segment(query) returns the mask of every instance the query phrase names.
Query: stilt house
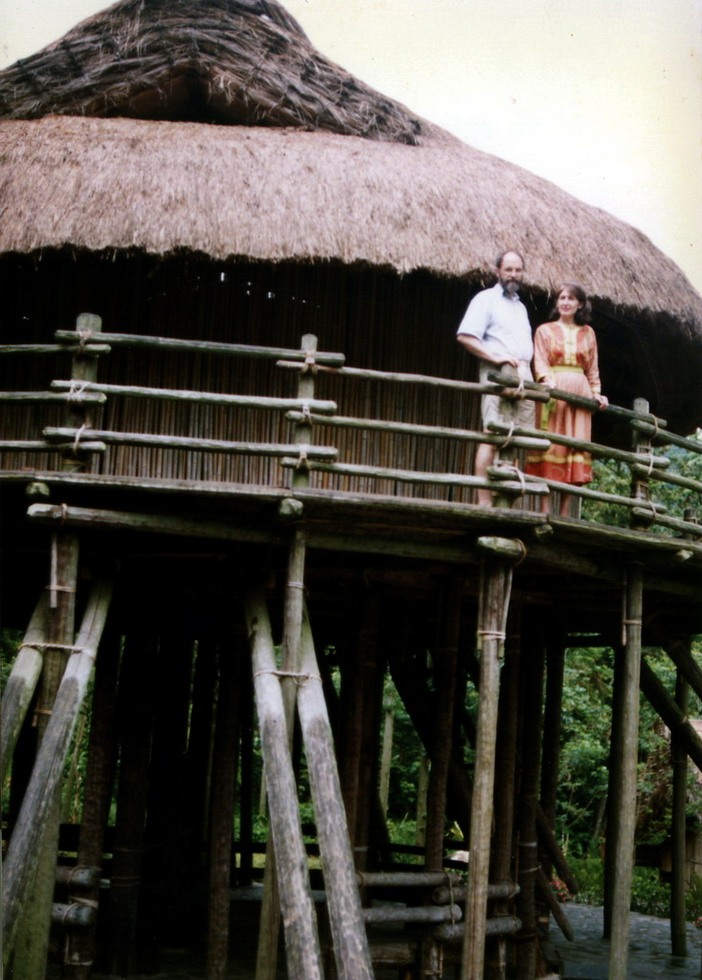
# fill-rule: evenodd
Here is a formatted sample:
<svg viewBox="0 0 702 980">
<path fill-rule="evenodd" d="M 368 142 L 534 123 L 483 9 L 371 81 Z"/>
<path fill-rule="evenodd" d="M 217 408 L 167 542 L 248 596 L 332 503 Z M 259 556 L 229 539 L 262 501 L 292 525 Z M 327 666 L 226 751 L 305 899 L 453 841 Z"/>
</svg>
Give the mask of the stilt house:
<svg viewBox="0 0 702 980">
<path fill-rule="evenodd" d="M 626 976 L 640 684 L 675 733 L 682 756 L 702 765 L 702 742 L 642 657 L 642 645 L 664 646 L 687 683 L 702 694 L 689 639 L 699 630 L 702 541 L 695 515 L 671 516 L 655 501 L 662 480 L 695 497 L 700 485 L 669 470 L 666 445 L 700 451 L 691 434 L 702 420 L 702 300 L 675 266 L 639 232 L 513 165 L 472 149 L 327 61 L 276 0 L 123 0 L 0 75 L 1 504 L 3 627 L 22 636 L 3 698 L 4 949 L 15 980 L 37 980 L 59 957 L 65 977 L 134 976 L 172 944 L 203 950 L 203 975 L 216 980 L 245 967 L 250 943 L 238 898 L 256 889 L 257 976 L 377 978 L 399 968 L 421 977 L 541 977 L 548 966 L 540 923 L 549 916 L 568 931 L 548 883 L 554 870 L 576 888 L 552 830 L 558 790 L 558 737 L 564 652 L 574 645 L 611 646 L 618 652 L 607 854 L 613 980 Z M 489 282 L 494 254 L 509 246 L 528 259 L 524 296 L 534 325 L 542 321 L 559 280 L 577 276 L 593 296 L 604 388 L 613 406 L 596 417 L 594 454 L 631 468 L 631 492 L 612 496 L 586 488 L 579 499 L 607 499 L 620 518 L 611 524 L 542 515 L 539 498 L 560 488 L 522 476 L 520 456 L 538 432 L 493 432 L 501 464 L 490 473 L 494 507 L 474 504 L 473 450 L 480 440 L 477 367 L 454 340 L 469 297 Z M 377 794 L 383 683 L 389 671 L 431 762 L 422 863 L 408 871 L 387 831 Z M 87 716 L 90 730 L 83 808 L 67 817 L 60 804 L 71 741 Z M 252 853 L 258 743 L 264 762 L 271 837 L 262 884 Z M 456 823 L 471 853 L 466 884 L 446 862 L 446 830 Z M 297 790 L 303 758 L 314 807 L 314 838 L 303 835 Z M 466 687 L 480 692 L 477 720 L 464 711 Z M 286 952 L 276 967 L 280 917 Z"/>
</svg>

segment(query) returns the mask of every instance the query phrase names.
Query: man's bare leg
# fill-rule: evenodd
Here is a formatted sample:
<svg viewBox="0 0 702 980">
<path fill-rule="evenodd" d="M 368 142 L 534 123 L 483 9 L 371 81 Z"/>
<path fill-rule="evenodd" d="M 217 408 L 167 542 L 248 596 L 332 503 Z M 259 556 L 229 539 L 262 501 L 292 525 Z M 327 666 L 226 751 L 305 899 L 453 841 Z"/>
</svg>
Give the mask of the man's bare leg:
<svg viewBox="0 0 702 980">
<path fill-rule="evenodd" d="M 476 451 L 475 460 L 475 475 L 483 479 L 487 479 L 487 472 L 488 468 L 493 462 L 495 454 L 495 447 L 487 443 L 480 443 Z M 478 505 L 486 507 L 492 506 L 492 491 L 480 487 L 477 491 Z"/>
</svg>

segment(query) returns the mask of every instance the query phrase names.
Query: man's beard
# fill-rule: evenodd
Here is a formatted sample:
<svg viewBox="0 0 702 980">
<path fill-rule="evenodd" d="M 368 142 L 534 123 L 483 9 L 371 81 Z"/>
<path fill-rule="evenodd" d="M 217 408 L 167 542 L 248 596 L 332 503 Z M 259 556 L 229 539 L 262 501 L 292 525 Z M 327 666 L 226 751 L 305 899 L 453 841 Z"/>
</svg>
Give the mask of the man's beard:
<svg viewBox="0 0 702 980">
<path fill-rule="evenodd" d="M 501 283 L 504 292 L 510 295 L 514 296 L 519 292 L 520 284 L 518 281 L 511 279 L 507 280 L 503 280 Z"/>
</svg>

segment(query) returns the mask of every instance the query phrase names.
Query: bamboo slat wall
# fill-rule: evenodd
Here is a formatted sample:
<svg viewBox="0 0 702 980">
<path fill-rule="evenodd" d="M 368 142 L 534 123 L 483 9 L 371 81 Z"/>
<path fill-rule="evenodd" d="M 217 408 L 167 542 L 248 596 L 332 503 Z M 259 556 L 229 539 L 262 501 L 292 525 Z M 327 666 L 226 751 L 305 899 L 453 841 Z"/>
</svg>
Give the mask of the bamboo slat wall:
<svg viewBox="0 0 702 980">
<path fill-rule="evenodd" d="M 313 268 L 238 265 L 216 268 L 210 263 L 154 263 L 143 258 L 111 263 L 90 258 L 73 263 L 63 255 L 44 259 L 48 289 L 36 292 L 15 290 L 16 301 L 1 342 L 34 343 L 50 341 L 56 329 L 73 329 L 77 313 L 89 310 L 102 316 L 104 331 L 297 348 L 304 333 L 315 333 L 321 350 L 344 352 L 348 364 L 466 379 L 474 377 L 474 365 L 455 343 L 455 331 L 469 296 L 458 286 L 440 285 L 426 275 L 405 277 L 333 267 Z M 116 347 L 99 359 L 99 382 L 244 394 L 294 396 L 297 377 L 267 361 Z M 262 442 L 289 442 L 293 431 L 283 412 L 111 397 L 95 419 L 101 429 Z M 478 396 L 319 374 L 316 397 L 337 401 L 343 414 L 477 429 L 480 405 Z M 92 458 L 88 472 L 143 478 L 204 480 L 263 485 L 284 485 L 288 477 L 278 462 L 269 458 L 167 449 L 108 445 L 104 454 Z M 352 430 L 328 432 L 320 427 L 315 433 L 316 444 L 336 445 L 344 462 L 441 472 L 471 473 L 473 448 L 469 444 L 394 433 L 372 434 Z M 53 379 L 69 377 L 70 357 L 17 355 L 0 362 L 4 390 L 46 390 Z M 2 439 L 40 439 L 43 427 L 61 425 L 61 407 L 14 406 L 3 412 Z M 3 453 L 3 469 L 53 469 L 57 456 L 41 452 Z M 352 490 L 370 490 L 369 478 L 315 474 L 315 485 Z M 469 490 L 403 486 L 403 494 L 457 500 L 470 500 Z M 398 488 L 391 479 L 372 482 L 374 493 L 395 493 Z M 55 304 L 46 303 L 46 293 L 54 291 Z"/>
</svg>

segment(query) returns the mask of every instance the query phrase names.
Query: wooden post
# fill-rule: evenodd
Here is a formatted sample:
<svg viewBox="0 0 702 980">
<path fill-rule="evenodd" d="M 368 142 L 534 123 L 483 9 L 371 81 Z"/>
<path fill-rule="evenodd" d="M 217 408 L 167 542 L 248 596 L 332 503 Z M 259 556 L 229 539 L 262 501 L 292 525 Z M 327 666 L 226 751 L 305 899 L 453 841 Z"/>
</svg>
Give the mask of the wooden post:
<svg viewBox="0 0 702 980">
<path fill-rule="evenodd" d="M 338 975 L 343 980 L 372 980 L 373 972 L 361 908 L 352 853 L 334 752 L 334 745 L 309 622 L 306 616 L 302 628 L 300 669 L 301 676 L 297 694 L 297 703 L 309 773 L 321 856 L 324 872 L 326 893 Z"/>
<path fill-rule="evenodd" d="M 540 769 L 545 651 L 542 642 L 530 642 L 527 652 L 523 651 L 521 663 L 522 669 L 523 726 L 521 748 L 522 765 L 518 804 L 519 846 L 519 878 L 520 891 L 517 901 L 517 915 L 522 923 L 521 935 L 522 939 L 517 948 L 517 976 L 531 978 L 538 975 L 536 971 L 538 950 L 537 921 L 535 895 L 536 876 L 539 869 L 536 805 L 538 800 Z"/>
<path fill-rule="evenodd" d="M 96 666 L 88 757 L 79 843 L 77 854 L 77 868 L 101 869 L 103 864 L 104 836 L 108 819 L 115 763 L 115 710 L 121 637 L 115 630 L 110 630 L 101 644 L 101 651 Z M 67 938 L 64 968 L 66 975 L 77 980 L 89 980 L 93 967 L 96 925 L 92 924 L 70 932 Z M 97 907 L 99 898 L 99 873 L 96 880 L 78 890 L 76 886 L 69 894 L 69 901 L 76 904 Z M 72 885 L 76 875 L 69 878 Z"/>
<path fill-rule="evenodd" d="M 45 709 L 43 717 L 44 732 L 35 764 L 10 842 L 4 868 L 3 932 L 6 957 L 13 948 L 21 911 L 22 915 L 21 945 L 15 950 L 14 975 L 33 979 L 44 977 L 55 875 L 61 781 L 71 740 L 92 672 L 96 654 L 110 602 L 112 586 L 109 580 L 100 580 L 94 586 L 77 641 L 50 710 Z M 64 643 L 73 615 L 61 616 L 65 611 L 61 601 L 58 612 L 62 620 Z M 34 904 L 29 904 L 28 893 L 34 879 Z M 74 593 L 72 588 L 69 593 L 61 592 L 61 596 L 70 595 L 72 613 Z M 77 561 L 77 549 L 70 549 L 70 556 Z M 44 876 L 50 874 L 49 882 Z"/>
<path fill-rule="evenodd" d="M 285 930 L 288 968 L 291 980 L 311 980 L 322 975 L 321 955 L 299 813 L 296 784 L 290 754 L 284 704 L 275 661 L 273 644 L 265 601 L 259 591 L 250 595 L 246 603 L 246 623 L 251 646 L 255 692 L 270 811 L 271 831 L 278 865 L 281 870 L 278 880 L 280 902 Z"/>
<path fill-rule="evenodd" d="M 613 885 L 611 942 L 609 964 L 609 980 L 627 980 L 630 921 L 630 898 L 634 859 L 634 834 L 635 830 L 639 720 L 639 692 L 641 667 L 643 575 L 641 565 L 631 562 L 627 568 L 624 626 L 625 633 L 623 695 L 621 720 L 623 755 L 621 778 L 622 784 L 622 810 L 619 816 L 614 859 L 615 876 Z"/>
<path fill-rule="evenodd" d="M 687 793 L 687 751 L 677 732 L 673 730 L 671 734 L 671 757 L 673 772 L 672 817 L 671 837 L 672 859 L 671 902 L 670 910 L 671 948 L 672 956 L 687 956 L 687 936 L 685 899 L 687 887 L 686 860 L 686 815 Z M 687 716 L 689 685 L 679 670 L 676 682 L 676 702 L 682 714 Z M 690 644 L 688 637 L 688 649 Z"/>
<path fill-rule="evenodd" d="M 623 646 L 618 645 L 615 649 L 612 701 L 611 736 L 608 770 L 608 784 L 605 833 L 604 878 L 603 938 L 611 940 L 612 922 L 613 894 L 615 874 L 615 854 L 618 835 L 619 818 L 624 804 L 622 797 L 622 771 L 624 754 L 622 717 L 625 691 L 625 660 Z"/>
<path fill-rule="evenodd" d="M 488 553 L 481 572 L 478 619 L 478 640 L 481 652 L 480 665 L 480 687 L 474 780 L 470 828 L 470 857 L 464 939 L 461 966 L 461 980 L 482 980 L 483 975 L 491 833 L 492 828 L 495 754 L 499 692 L 499 663 L 504 647 L 505 631 L 514 561 L 523 556 L 524 548 L 520 541 L 496 538 L 480 538 L 477 544 Z"/>
<path fill-rule="evenodd" d="M 280 683 L 287 735 L 288 752 L 292 751 L 295 715 L 296 684 L 294 676 L 299 670 L 299 653 L 304 604 L 304 574 L 306 543 L 304 528 L 300 526 L 294 529 L 288 560 L 285 588 L 281 679 Z M 280 911 L 279 893 L 276 881 L 277 871 L 273 837 L 270 833 L 267 844 L 264 877 L 264 893 L 261 912 L 256 974 L 256 980 L 273 980 L 276 974 Z"/>
<path fill-rule="evenodd" d="M 3 692 L 0 714 L 0 755 L 1 759 L 0 774 L 0 781 L 4 783 L 21 728 L 23 724 L 40 676 L 43 662 L 43 652 L 46 635 L 48 604 L 48 596 L 45 591 L 36 606 Z"/>
<path fill-rule="evenodd" d="M 116 798 L 116 820 L 114 834 L 112 874 L 110 885 L 110 910 L 107 943 L 108 973 L 119 976 L 129 976 L 135 969 L 138 907 L 140 892 L 142 857 L 148 793 L 148 772 L 153 722 L 153 704 L 155 689 L 155 665 L 157 654 L 158 636 L 144 620 L 136 624 L 137 634 L 127 633 L 120 674 L 117 724 L 120 747 L 120 770 Z"/>
<path fill-rule="evenodd" d="M 495 782 L 494 802 L 495 810 L 495 827 L 493 851 L 491 858 L 490 880 L 499 886 L 510 889 L 511 893 L 497 902 L 494 909 L 495 916 L 506 916 L 513 901 L 514 866 L 513 862 L 514 836 L 515 780 L 518 736 L 522 610 L 512 605 L 509 616 L 505 650 L 505 662 L 501 675 L 497 738 L 497 753 L 501 761 Z M 499 936 L 497 940 L 497 954 L 493 962 L 486 963 L 486 977 L 490 980 L 505 980 L 507 973 L 507 937 Z"/>
<path fill-rule="evenodd" d="M 215 735 L 212 769 L 212 789 L 208 908 L 207 973 L 208 980 L 226 980 L 229 946 L 231 867 L 233 817 L 237 774 L 239 711 L 241 688 L 242 658 L 236 644 L 221 642 L 218 650 L 220 673 L 217 701 Z"/>
<path fill-rule="evenodd" d="M 383 817 L 387 817 L 387 812 L 389 796 L 390 773 L 392 761 L 394 714 L 392 707 L 385 707 L 384 714 L 379 789 L 380 805 Z"/>
</svg>

